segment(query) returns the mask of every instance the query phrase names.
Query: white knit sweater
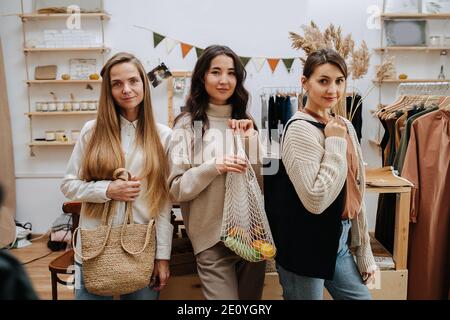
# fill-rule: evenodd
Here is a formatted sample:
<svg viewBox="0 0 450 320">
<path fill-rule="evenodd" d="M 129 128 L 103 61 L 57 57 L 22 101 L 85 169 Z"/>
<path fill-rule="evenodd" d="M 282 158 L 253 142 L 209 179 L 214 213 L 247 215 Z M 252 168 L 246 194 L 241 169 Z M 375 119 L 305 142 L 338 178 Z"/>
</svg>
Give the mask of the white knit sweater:
<svg viewBox="0 0 450 320">
<path fill-rule="evenodd" d="M 284 139 L 282 157 L 288 175 L 293 184 L 300 199 L 307 210 L 314 214 L 320 214 L 335 201 L 343 187 L 347 177 L 347 163 L 346 154 L 347 142 L 345 138 L 335 137 L 325 138 L 323 131 L 309 123 L 305 121 L 296 121 L 290 125 Z M 356 262 L 361 273 L 366 272 L 376 264 L 370 246 L 370 239 L 365 214 L 364 201 L 362 201 L 360 213 L 352 220 L 351 237 L 351 246 L 356 246 Z M 359 160 L 358 182 L 362 196 L 364 196 L 365 183 L 364 174 L 364 168 L 361 150 L 354 127 L 348 120 L 342 118 L 346 124 L 354 147 Z M 302 112 L 297 112 L 292 119 L 302 119 L 317 122 L 313 117 Z"/>
</svg>

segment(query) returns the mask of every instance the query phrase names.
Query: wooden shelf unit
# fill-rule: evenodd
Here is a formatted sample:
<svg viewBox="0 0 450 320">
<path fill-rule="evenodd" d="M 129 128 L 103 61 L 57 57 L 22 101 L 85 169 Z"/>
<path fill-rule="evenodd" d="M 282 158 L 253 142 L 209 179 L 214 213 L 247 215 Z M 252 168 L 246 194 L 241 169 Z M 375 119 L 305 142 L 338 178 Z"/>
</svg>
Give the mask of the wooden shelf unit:
<svg viewBox="0 0 450 320">
<path fill-rule="evenodd" d="M 374 50 L 375 52 L 379 52 L 400 51 L 417 51 L 421 52 L 440 51 L 438 52 L 445 51 L 450 51 L 450 47 L 433 47 L 423 46 L 425 47 L 419 46 L 410 46 L 412 47 L 404 46 L 387 46 L 389 47 L 375 48 Z"/>
<path fill-rule="evenodd" d="M 17 15 L 22 19 L 23 22 L 41 20 L 61 19 L 65 19 L 69 17 L 73 16 L 73 14 L 64 14 L 60 13 L 56 14 L 46 14 L 32 13 L 29 13 L 25 14 L 21 14 Z M 102 20 L 108 20 L 110 19 L 110 15 L 105 12 L 101 12 L 103 13 L 80 13 L 80 17 L 83 19 L 92 18 L 98 18 Z"/>
<path fill-rule="evenodd" d="M 404 14 L 400 13 L 384 13 L 379 16 L 383 20 L 406 19 L 410 19 L 437 20 L 450 19 L 450 13 L 435 14 L 419 13 L 415 13 L 411 14 L 405 13 Z"/>
<path fill-rule="evenodd" d="M 25 115 L 30 116 L 40 116 L 44 117 L 59 116 L 77 116 L 96 115 L 98 111 L 48 111 L 46 112 L 33 112 L 25 113 Z"/>
<path fill-rule="evenodd" d="M 76 142 L 65 142 L 57 141 L 53 142 L 39 141 L 34 140 L 33 121 L 41 121 L 51 116 L 52 120 L 58 120 L 58 117 L 64 117 L 68 116 L 73 119 L 78 116 L 95 116 L 98 110 L 76 111 L 58 111 L 36 112 L 33 107 L 32 90 L 31 86 L 36 85 L 67 85 L 65 86 L 102 84 L 102 79 L 96 80 L 85 79 L 81 80 L 64 80 L 60 79 L 50 80 L 34 80 L 30 75 L 30 71 L 34 67 L 29 65 L 29 60 L 34 54 L 45 53 L 53 53 L 61 55 L 72 53 L 78 53 L 83 59 L 83 54 L 94 54 L 99 62 L 105 63 L 105 55 L 111 50 L 105 44 L 105 40 L 104 21 L 110 19 L 111 15 L 103 11 L 103 0 L 100 0 L 100 11 L 91 13 L 79 13 L 80 19 L 99 19 L 99 24 L 95 30 L 101 38 L 101 42 L 94 47 L 69 47 L 47 48 L 35 47 L 27 46 L 27 37 L 28 31 L 32 29 L 35 23 L 44 29 L 45 25 L 40 25 L 51 21 L 61 25 L 60 29 L 65 29 L 64 20 L 74 16 L 78 13 L 38 13 L 36 12 L 24 13 L 24 0 L 20 0 L 22 13 L 17 16 L 21 19 L 24 46 L 22 49 L 24 53 L 27 76 L 25 82 L 28 87 L 28 110 L 24 113 L 29 119 L 29 133 L 30 141 L 28 145 L 30 148 L 30 155 L 34 157 L 34 147 L 46 147 L 50 146 L 54 147 L 73 146 Z M 93 100 L 80 97 L 80 100 Z M 33 24 L 29 24 L 30 20 L 34 22 Z M 82 88 L 77 87 L 77 90 Z"/>
<path fill-rule="evenodd" d="M 442 46 L 394 46 L 387 46 L 385 42 L 385 32 L 386 28 L 385 23 L 389 20 L 401 19 L 408 20 L 446 20 L 450 21 L 450 13 L 387 13 L 383 12 L 380 16 L 381 20 L 380 41 L 380 46 L 373 51 L 380 55 L 381 63 L 385 60 L 387 54 L 397 55 L 414 52 L 425 54 L 440 52 L 444 52 L 450 54 L 450 47 Z M 450 83 L 450 80 L 446 79 L 421 79 L 409 78 L 407 79 L 388 79 L 380 81 L 376 79 L 372 80 L 373 83 L 379 87 L 378 94 L 378 104 L 385 104 L 382 98 L 382 84 L 391 85 L 397 85 L 405 83 L 417 84 L 422 83 L 426 83 L 430 84 L 443 82 Z M 383 0 L 382 7 L 385 8 L 386 1 Z M 419 75 L 415 77 L 421 77 Z M 404 73 L 400 71 L 399 73 Z"/>
<path fill-rule="evenodd" d="M 396 79 L 388 79 L 380 82 L 376 80 L 373 80 L 373 83 L 376 84 L 391 83 L 395 84 L 404 83 L 440 83 L 445 82 L 450 83 L 450 79 L 434 80 L 436 79 L 408 79 L 404 80 Z"/>
<path fill-rule="evenodd" d="M 28 85 L 35 84 L 101 84 L 102 80 L 27 80 L 26 82 Z"/>
<path fill-rule="evenodd" d="M 26 48 L 26 47 L 22 49 L 25 53 L 34 52 L 101 52 L 99 53 L 109 52 L 110 49 L 106 47 L 77 47 L 57 48 Z"/>
<path fill-rule="evenodd" d="M 51 141 L 34 141 L 28 144 L 31 147 L 45 147 L 52 146 L 50 147 L 61 146 L 74 146 L 75 144 L 76 143 L 71 141 L 69 142 Z"/>
</svg>

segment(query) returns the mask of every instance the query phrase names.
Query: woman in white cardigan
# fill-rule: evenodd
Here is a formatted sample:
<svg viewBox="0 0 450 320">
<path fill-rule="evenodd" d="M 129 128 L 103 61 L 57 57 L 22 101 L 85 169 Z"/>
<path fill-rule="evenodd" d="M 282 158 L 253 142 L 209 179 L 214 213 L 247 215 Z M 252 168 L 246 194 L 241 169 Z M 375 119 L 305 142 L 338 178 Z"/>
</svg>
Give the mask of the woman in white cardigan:
<svg viewBox="0 0 450 320">
<path fill-rule="evenodd" d="M 165 286 L 169 276 L 169 263 L 173 228 L 170 219 L 171 203 L 169 198 L 167 182 L 168 170 L 168 145 L 172 130 L 155 122 L 151 103 L 149 86 L 146 73 L 140 61 L 129 53 L 118 53 L 108 60 L 102 70 L 102 85 L 97 119 L 86 123 L 81 132 L 69 162 L 61 188 L 64 195 L 71 199 L 83 202 L 79 224 L 81 228 L 89 229 L 96 228 L 101 222 L 101 215 L 104 204 L 112 199 L 118 201 L 112 226 L 120 225 L 124 219 L 125 202 L 131 202 L 134 223 L 147 224 L 151 219 L 155 219 L 156 233 L 156 256 L 153 275 L 160 280 L 153 286 L 148 286 L 129 294 L 122 295 L 120 299 L 157 299 L 161 289 Z M 87 291 L 82 275 L 82 260 L 76 254 L 75 279 L 76 299 L 112 299 L 113 297 L 98 296 Z M 113 180 L 113 172 L 118 168 L 126 168 L 133 176 L 129 181 Z M 78 236 L 77 247 L 81 247 L 82 240 Z M 129 272 L 124 265 L 124 273 Z"/>
<path fill-rule="evenodd" d="M 363 202 L 364 190 L 364 169 L 361 151 L 354 128 L 347 119 L 329 114 L 331 110 L 345 95 L 347 68 L 345 62 L 337 52 L 327 49 L 311 53 L 305 64 L 302 79 L 302 84 L 307 94 L 307 102 L 303 111 L 296 113 L 290 121 L 284 134 L 282 154 L 282 160 L 290 180 L 300 200 L 303 212 L 296 215 L 303 217 L 297 234 L 307 243 L 297 243 L 299 251 L 291 254 L 300 256 L 297 262 L 288 257 L 284 260 L 281 247 L 277 266 L 285 299 L 322 299 L 324 285 L 335 299 L 371 299 L 366 283 L 373 280 L 375 264 L 371 249 Z M 356 263 L 349 249 L 349 245 L 356 247 Z"/>
</svg>

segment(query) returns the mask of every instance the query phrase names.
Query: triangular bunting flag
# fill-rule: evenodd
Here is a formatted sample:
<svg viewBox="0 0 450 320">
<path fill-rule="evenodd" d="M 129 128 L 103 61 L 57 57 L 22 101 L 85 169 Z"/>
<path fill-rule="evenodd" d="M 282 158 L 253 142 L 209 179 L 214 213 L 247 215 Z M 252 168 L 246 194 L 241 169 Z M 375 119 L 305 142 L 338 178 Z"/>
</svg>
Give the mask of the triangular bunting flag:
<svg viewBox="0 0 450 320">
<path fill-rule="evenodd" d="M 190 51 L 193 47 L 192 45 L 184 44 L 186 43 L 181 43 L 182 55 L 183 58 L 187 57 L 186 56 Z"/>
<path fill-rule="evenodd" d="M 267 60 L 272 71 L 272 73 L 274 73 L 277 66 L 280 60 L 281 59 L 275 59 L 271 58 L 273 59 L 267 59 Z"/>
<path fill-rule="evenodd" d="M 153 32 L 154 48 L 156 48 L 161 41 L 164 40 L 165 37 L 162 35 L 155 32 Z"/>
<path fill-rule="evenodd" d="M 199 58 L 203 52 L 205 50 L 197 47 L 195 47 L 196 52 L 197 56 L 197 58 Z"/>
<path fill-rule="evenodd" d="M 243 57 L 241 56 L 239 57 L 244 67 L 246 67 L 246 66 L 250 60 L 252 58 L 248 57 Z"/>
<path fill-rule="evenodd" d="M 266 58 L 252 58 L 252 60 L 254 64 L 257 71 L 258 72 L 260 72 L 263 66 L 265 61 L 266 61 Z"/>
<path fill-rule="evenodd" d="M 170 38 L 165 38 L 165 39 L 167 54 L 170 54 L 173 49 L 178 43 L 179 42 Z"/>
<path fill-rule="evenodd" d="M 293 58 L 285 58 L 287 59 L 282 59 L 283 62 L 289 74 L 291 71 L 291 70 L 293 63 L 295 59 Z"/>
</svg>

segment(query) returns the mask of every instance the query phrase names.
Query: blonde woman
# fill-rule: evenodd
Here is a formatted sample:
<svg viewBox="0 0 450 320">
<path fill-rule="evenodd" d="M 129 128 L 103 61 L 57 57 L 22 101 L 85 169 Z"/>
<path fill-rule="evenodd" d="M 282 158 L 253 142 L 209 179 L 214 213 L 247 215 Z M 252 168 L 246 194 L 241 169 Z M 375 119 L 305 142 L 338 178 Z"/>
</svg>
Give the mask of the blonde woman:
<svg viewBox="0 0 450 320">
<path fill-rule="evenodd" d="M 162 288 L 166 285 L 169 275 L 169 263 L 173 228 L 170 222 L 170 204 L 167 185 L 168 169 L 167 153 L 171 130 L 167 127 L 156 123 L 153 114 L 148 81 L 145 70 L 137 58 L 127 53 L 118 53 L 108 60 L 101 72 L 102 84 L 97 119 L 86 123 L 81 132 L 69 162 L 61 190 L 66 197 L 83 202 L 79 224 L 81 228 L 89 229 L 97 227 L 100 223 L 102 208 L 107 201 L 114 200 L 118 201 L 113 225 L 119 225 L 124 220 L 125 202 L 132 202 L 133 219 L 137 223 L 147 223 L 154 217 L 156 222 L 156 257 L 153 275 L 159 278 L 159 282 L 154 286 L 145 288 L 130 294 L 122 295 L 120 299 L 157 299 Z M 76 257 L 76 299 L 112 299 L 112 297 L 99 296 L 88 292 L 83 283 L 81 258 Z M 133 176 L 131 181 L 112 180 L 112 174 L 116 168 L 126 168 Z M 77 246 L 81 246 L 80 237 L 77 238 Z"/>
</svg>

